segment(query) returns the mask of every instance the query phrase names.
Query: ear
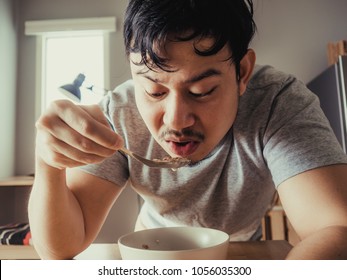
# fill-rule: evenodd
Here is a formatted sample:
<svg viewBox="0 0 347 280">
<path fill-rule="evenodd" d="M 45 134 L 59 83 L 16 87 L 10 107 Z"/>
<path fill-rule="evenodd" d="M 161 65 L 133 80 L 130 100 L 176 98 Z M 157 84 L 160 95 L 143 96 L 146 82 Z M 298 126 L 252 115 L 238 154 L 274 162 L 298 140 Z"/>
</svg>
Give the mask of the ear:
<svg viewBox="0 0 347 280">
<path fill-rule="evenodd" d="M 256 57 L 254 50 L 250 49 L 249 48 L 247 52 L 244 56 L 240 62 L 240 72 L 239 85 L 240 97 L 245 91 L 248 83 L 251 77 L 255 65 Z"/>
</svg>

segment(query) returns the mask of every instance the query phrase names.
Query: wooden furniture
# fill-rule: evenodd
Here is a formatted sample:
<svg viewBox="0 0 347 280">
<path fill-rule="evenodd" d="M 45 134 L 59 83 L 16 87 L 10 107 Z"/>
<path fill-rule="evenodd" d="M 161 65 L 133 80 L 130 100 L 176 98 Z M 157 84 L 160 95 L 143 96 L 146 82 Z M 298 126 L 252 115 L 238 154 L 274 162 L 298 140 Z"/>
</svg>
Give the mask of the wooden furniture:
<svg viewBox="0 0 347 280">
<path fill-rule="evenodd" d="M 233 260 L 277 260 L 284 259 L 292 247 L 287 241 L 281 240 L 276 241 L 258 241 L 236 242 L 230 242 L 228 253 L 228 259 Z M 121 258 L 117 244 L 101 244 L 95 243 L 90 245 L 85 251 L 74 258 L 78 260 L 91 259 L 97 260 L 104 259 L 111 259 L 120 260 Z M 0 245 L 0 259 L 39 259 L 38 254 L 32 246 L 10 245 Z"/>
<path fill-rule="evenodd" d="M 334 64 L 338 62 L 339 56 L 344 55 L 344 56 L 347 55 L 347 41 L 345 40 L 339 40 L 341 41 L 333 42 L 329 42 L 327 45 L 327 50 L 328 64 L 329 66 Z"/>
<path fill-rule="evenodd" d="M 31 190 L 34 180 L 34 176 L 14 176 L 12 177 L 0 178 L 0 225 L 5 225 L 15 223 L 23 223 L 28 221 L 27 212 L 27 203 Z"/>
<path fill-rule="evenodd" d="M 31 187 L 34 181 L 34 177 L 32 176 L 12 176 L 14 177 L 0 178 L 0 187 Z"/>
<path fill-rule="evenodd" d="M 278 196 L 276 195 L 273 202 L 268 211 L 264 217 L 262 221 L 262 240 L 284 240 L 288 241 L 291 245 L 295 246 L 300 240 L 299 236 L 297 234 L 290 223 L 285 213 Z"/>
<path fill-rule="evenodd" d="M 273 240 L 271 241 L 265 241 L 243 242 L 231 242 L 229 246 L 228 255 L 228 259 L 237 260 L 280 260 L 285 259 L 292 247 L 287 241 L 283 240 Z"/>
</svg>

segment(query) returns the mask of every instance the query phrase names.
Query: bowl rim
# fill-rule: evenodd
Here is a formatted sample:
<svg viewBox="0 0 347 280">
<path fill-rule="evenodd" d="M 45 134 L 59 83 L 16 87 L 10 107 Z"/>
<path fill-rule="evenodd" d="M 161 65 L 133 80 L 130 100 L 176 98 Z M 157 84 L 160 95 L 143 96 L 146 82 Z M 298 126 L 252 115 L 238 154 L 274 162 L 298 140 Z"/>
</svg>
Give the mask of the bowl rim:
<svg viewBox="0 0 347 280">
<path fill-rule="evenodd" d="M 175 227 L 162 227 L 145 229 L 131 232 L 125 234 L 119 237 L 117 243 L 120 248 L 125 248 L 136 251 L 140 251 L 144 252 L 149 251 L 152 253 L 157 254 L 162 253 L 166 253 L 171 252 L 169 253 L 188 252 L 186 253 L 191 252 L 197 251 L 204 250 L 214 247 L 220 247 L 225 246 L 225 244 L 230 242 L 230 235 L 225 232 L 221 230 L 217 229 L 204 227 L 182 226 L 179 226 Z M 212 231 L 222 234 L 220 235 L 225 235 L 225 239 L 222 241 L 213 245 L 211 245 L 204 247 L 199 247 L 190 249 L 174 250 L 157 250 L 142 248 L 132 247 L 122 243 L 122 240 L 128 236 L 140 232 L 148 231 L 165 230 L 176 229 L 180 230 L 188 228 L 194 230 L 204 229 L 205 230 Z"/>
</svg>

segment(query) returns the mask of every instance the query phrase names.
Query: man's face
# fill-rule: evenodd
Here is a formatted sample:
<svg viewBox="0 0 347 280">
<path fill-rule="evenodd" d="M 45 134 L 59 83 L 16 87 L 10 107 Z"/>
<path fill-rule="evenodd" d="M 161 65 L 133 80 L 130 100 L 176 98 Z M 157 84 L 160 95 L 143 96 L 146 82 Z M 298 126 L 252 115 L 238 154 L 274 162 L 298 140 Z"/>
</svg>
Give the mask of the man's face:
<svg viewBox="0 0 347 280">
<path fill-rule="evenodd" d="M 186 157 L 195 162 L 204 158 L 215 148 L 231 127 L 235 119 L 238 106 L 238 100 L 240 93 L 236 77 L 235 67 L 228 59 L 231 55 L 227 46 L 214 56 L 200 56 L 195 53 L 193 43 L 199 49 L 208 48 L 212 42 L 208 38 L 199 41 L 173 42 L 166 44 L 165 55 L 171 68 L 175 72 L 167 72 L 157 68 L 153 71 L 146 66 L 133 64 L 141 61 L 140 55 L 136 53 L 130 54 L 131 70 L 135 86 L 135 96 L 138 109 L 143 119 L 154 138 L 171 157 Z"/>
</svg>

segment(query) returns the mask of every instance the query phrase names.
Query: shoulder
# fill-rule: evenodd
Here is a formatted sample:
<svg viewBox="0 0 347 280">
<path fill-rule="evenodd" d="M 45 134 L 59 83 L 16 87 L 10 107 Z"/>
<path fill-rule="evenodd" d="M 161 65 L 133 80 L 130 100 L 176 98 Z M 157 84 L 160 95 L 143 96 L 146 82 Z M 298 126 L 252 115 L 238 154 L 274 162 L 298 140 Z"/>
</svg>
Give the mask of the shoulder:
<svg viewBox="0 0 347 280">
<path fill-rule="evenodd" d="M 309 90 L 303 82 L 298 79 L 293 75 L 282 72 L 270 66 L 256 66 L 254 72 L 245 92 L 240 98 L 239 111 L 240 117 L 244 115 L 246 117 L 260 115 L 267 116 L 267 119 L 275 113 L 281 115 L 285 110 L 286 114 L 294 115 L 304 109 L 312 106 L 319 109 L 319 98 Z"/>
<path fill-rule="evenodd" d="M 135 93 L 133 80 L 130 79 L 119 85 L 110 93 L 108 97 L 109 101 L 109 105 L 113 107 L 117 107 L 128 106 L 132 107 L 132 105 L 135 105 Z"/>
<path fill-rule="evenodd" d="M 118 116 L 124 116 L 120 119 L 123 119 L 128 115 L 133 115 L 134 118 L 139 114 L 137 108 L 135 100 L 135 94 L 134 85 L 132 80 L 128 80 L 118 86 L 112 91 L 107 94 L 102 100 L 99 105 L 102 109 L 104 113 L 112 119 Z"/>
<path fill-rule="evenodd" d="M 257 69 L 254 73 L 247 92 L 240 99 L 240 106 L 235 130 L 238 138 L 244 142 L 256 143 L 260 149 L 274 180 L 275 184 L 278 185 L 285 180 L 304 171 L 323 166 L 346 162 L 346 158 L 320 106 L 318 97 L 313 93 L 299 80 L 292 75 L 278 71 L 271 67 L 266 66 Z"/>
<path fill-rule="evenodd" d="M 126 134 L 132 133 L 137 130 L 142 130 L 146 131 L 145 125 L 136 106 L 134 85 L 132 80 L 128 80 L 118 86 L 111 92 L 99 103 L 105 115 L 111 120 L 116 131 L 126 138 Z"/>
<path fill-rule="evenodd" d="M 246 99 L 252 99 L 256 98 L 260 99 L 264 99 L 264 98 L 272 100 L 272 101 L 279 97 L 287 98 L 291 99 L 287 101 L 295 102 L 297 98 L 303 99 L 302 100 L 307 99 L 311 101 L 314 99 L 318 99 L 306 86 L 301 80 L 297 79 L 294 75 L 286 73 L 276 69 L 271 66 L 261 66 L 257 65 L 254 71 L 251 79 L 247 87 L 247 89 L 244 95 Z"/>
<path fill-rule="evenodd" d="M 267 87 L 274 86 L 280 87 L 284 85 L 292 82 L 295 78 L 293 75 L 283 72 L 271 66 L 267 65 L 256 65 L 252 75 L 252 77 L 248 85 L 248 90 L 265 88 Z"/>
</svg>

